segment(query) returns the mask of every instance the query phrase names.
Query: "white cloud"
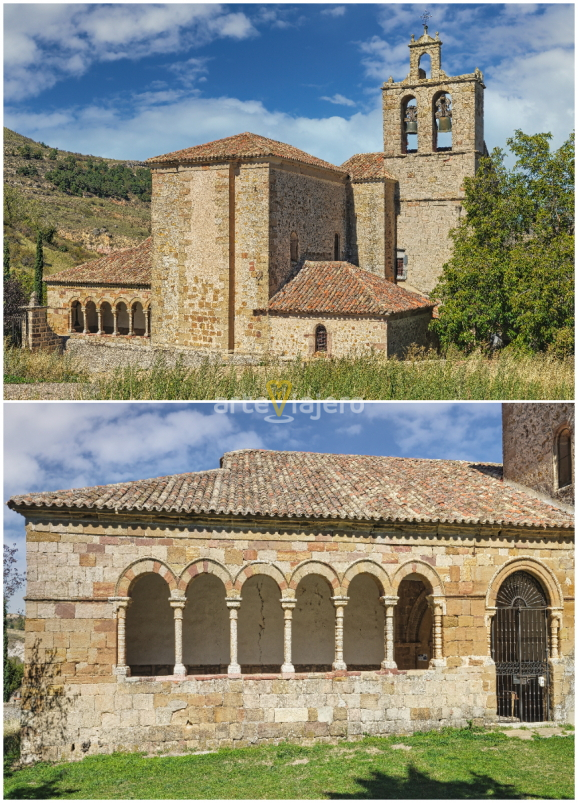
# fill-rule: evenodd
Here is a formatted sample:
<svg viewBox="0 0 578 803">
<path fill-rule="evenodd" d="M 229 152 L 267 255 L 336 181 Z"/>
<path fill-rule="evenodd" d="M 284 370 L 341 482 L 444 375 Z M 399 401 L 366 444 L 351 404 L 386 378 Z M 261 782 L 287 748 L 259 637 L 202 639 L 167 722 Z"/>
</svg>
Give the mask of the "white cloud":
<svg viewBox="0 0 578 803">
<path fill-rule="evenodd" d="M 94 61 L 113 61 L 121 59 L 137 59 L 157 53 L 174 53 L 221 38 L 245 39 L 258 33 L 246 15 L 241 12 L 230 13 L 218 4 L 135 4 L 104 5 L 6 4 L 4 21 L 5 97 L 16 99 L 33 96 L 55 85 L 59 79 L 84 74 Z"/>
<path fill-rule="evenodd" d="M 336 431 L 337 433 L 346 435 L 351 436 L 359 435 L 362 430 L 362 424 L 354 424 L 347 427 L 338 428 Z"/>
<path fill-rule="evenodd" d="M 391 428 L 391 433 L 404 454 L 410 456 L 418 451 L 422 453 L 425 444 L 430 457 L 442 459 L 470 460 L 486 446 L 490 446 L 495 441 L 496 419 L 500 420 L 501 408 L 499 404 L 476 404 L 430 403 L 408 403 L 404 405 L 366 404 L 364 412 L 371 419 L 384 419 Z"/>
<path fill-rule="evenodd" d="M 340 17 L 344 15 L 346 11 L 346 7 L 342 5 L 341 6 L 337 6 L 330 8 L 322 10 L 320 14 L 333 17 Z"/>
<path fill-rule="evenodd" d="M 209 98 L 185 96 L 165 101 L 166 93 L 161 90 L 133 97 L 132 103 L 125 106 L 115 98 L 102 105 L 62 110 L 56 115 L 6 108 L 4 125 L 59 148 L 118 159 L 145 159 L 149 157 L 247 131 L 289 143 L 331 163 L 340 164 L 355 153 L 374 152 L 382 148 L 381 113 L 379 107 L 367 112 L 358 112 L 348 118 L 337 116 L 318 118 L 295 117 L 282 112 L 271 112 L 259 101 L 243 101 L 229 97 Z"/>
<path fill-rule="evenodd" d="M 356 102 L 340 94 L 336 93 L 333 97 L 323 96 L 322 95 L 321 99 L 337 105 L 342 105 L 349 106 L 353 107 L 357 105 Z"/>
</svg>

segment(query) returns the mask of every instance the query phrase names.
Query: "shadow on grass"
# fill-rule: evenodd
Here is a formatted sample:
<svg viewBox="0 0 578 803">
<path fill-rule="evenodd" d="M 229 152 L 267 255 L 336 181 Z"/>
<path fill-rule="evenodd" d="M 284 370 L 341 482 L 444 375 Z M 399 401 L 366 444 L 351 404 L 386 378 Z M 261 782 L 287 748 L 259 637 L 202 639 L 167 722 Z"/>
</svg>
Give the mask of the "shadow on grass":
<svg viewBox="0 0 578 803">
<path fill-rule="evenodd" d="M 331 799 L 371 799 L 376 800 L 399 799 L 447 799 L 478 799 L 482 798 L 499 799 L 527 799 L 528 795 L 513 785 L 501 783 L 489 776 L 471 772 L 471 780 L 438 781 L 410 765 L 406 779 L 390 776 L 378 771 L 373 771 L 370 778 L 355 778 L 356 782 L 361 788 L 357 793 L 324 792 Z M 544 800 L 548 796 L 539 796 Z"/>
<path fill-rule="evenodd" d="M 67 798 L 79 791 L 78 789 L 66 788 L 61 785 L 65 771 L 58 771 L 55 776 L 40 783 L 33 785 L 27 783 L 13 788 L 9 793 L 5 793 L 4 799 L 19 799 L 23 800 L 30 799 L 48 800 L 53 799 Z"/>
</svg>

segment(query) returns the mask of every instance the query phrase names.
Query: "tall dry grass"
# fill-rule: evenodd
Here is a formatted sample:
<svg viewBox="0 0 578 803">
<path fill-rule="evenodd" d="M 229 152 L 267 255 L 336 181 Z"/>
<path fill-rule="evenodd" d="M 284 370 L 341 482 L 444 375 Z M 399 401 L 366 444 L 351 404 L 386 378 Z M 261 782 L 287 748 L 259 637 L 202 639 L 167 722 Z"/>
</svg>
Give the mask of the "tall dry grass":
<svg viewBox="0 0 578 803">
<path fill-rule="evenodd" d="M 292 386 L 291 399 L 318 398 L 381 400 L 537 400 L 573 399 L 574 395 L 574 369 L 572 360 L 560 361 L 544 355 L 522 356 L 505 352 L 490 359 L 478 354 L 466 357 L 456 352 L 441 358 L 434 353 L 417 351 L 406 360 L 387 359 L 376 353 L 363 356 L 288 362 L 272 359 L 255 366 L 228 366 L 207 361 L 195 367 L 186 367 L 181 364 L 169 368 L 162 360 L 149 370 L 126 367 L 99 381 L 97 393 L 100 399 L 165 399 L 169 400 L 268 399 L 266 384 L 269 380 L 289 381 Z"/>
<path fill-rule="evenodd" d="M 561 360 L 545 355 L 522 355 L 506 351 L 489 358 L 481 354 L 466 356 L 456 351 L 441 357 L 434 352 L 416 350 L 405 360 L 387 359 L 380 353 L 329 359 L 283 361 L 275 359 L 265 360 L 257 365 L 233 365 L 207 360 L 193 367 L 185 367 L 180 361 L 173 367 L 160 358 L 151 369 L 141 369 L 129 366 L 117 369 L 105 376 L 91 375 L 79 360 L 66 353 L 35 352 L 9 347 L 5 349 L 5 382 L 76 382 L 78 390 L 73 397 L 108 400 L 202 400 L 225 399 L 269 399 L 266 386 L 268 380 L 289 381 L 292 386 L 291 398 L 389 400 L 568 400 L 574 398 L 574 364 L 572 359 Z"/>
</svg>

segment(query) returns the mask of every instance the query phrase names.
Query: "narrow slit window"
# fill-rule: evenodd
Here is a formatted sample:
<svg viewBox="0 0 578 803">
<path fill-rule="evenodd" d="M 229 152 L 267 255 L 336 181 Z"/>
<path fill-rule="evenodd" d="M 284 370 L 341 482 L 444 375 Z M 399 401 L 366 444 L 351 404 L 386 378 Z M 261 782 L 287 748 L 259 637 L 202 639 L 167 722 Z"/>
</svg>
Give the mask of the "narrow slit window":
<svg viewBox="0 0 578 803">
<path fill-rule="evenodd" d="M 315 352 L 327 352 L 327 332 L 326 328 L 322 325 L 317 325 L 315 332 Z"/>
</svg>

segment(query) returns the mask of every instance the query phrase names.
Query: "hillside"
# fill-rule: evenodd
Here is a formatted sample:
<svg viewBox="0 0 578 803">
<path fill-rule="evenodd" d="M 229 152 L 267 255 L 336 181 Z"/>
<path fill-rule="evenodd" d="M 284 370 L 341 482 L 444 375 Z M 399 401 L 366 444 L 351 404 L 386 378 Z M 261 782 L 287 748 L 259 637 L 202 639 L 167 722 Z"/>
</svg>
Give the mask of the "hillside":
<svg viewBox="0 0 578 803">
<path fill-rule="evenodd" d="M 25 286 L 31 278 L 36 246 L 36 235 L 39 228 L 46 233 L 44 251 L 46 276 L 120 248 L 130 247 L 144 240 L 150 233 L 150 203 L 129 192 L 123 197 L 98 196 L 95 192 L 84 192 L 80 196 L 60 189 L 45 176 L 53 171 L 75 165 L 77 170 L 87 173 L 94 166 L 106 170 L 115 167 L 127 175 L 124 165 L 133 173 L 138 173 L 143 163 L 108 159 L 53 149 L 44 143 L 38 143 L 4 127 L 4 232 L 10 246 L 12 270 L 21 277 Z"/>
</svg>

